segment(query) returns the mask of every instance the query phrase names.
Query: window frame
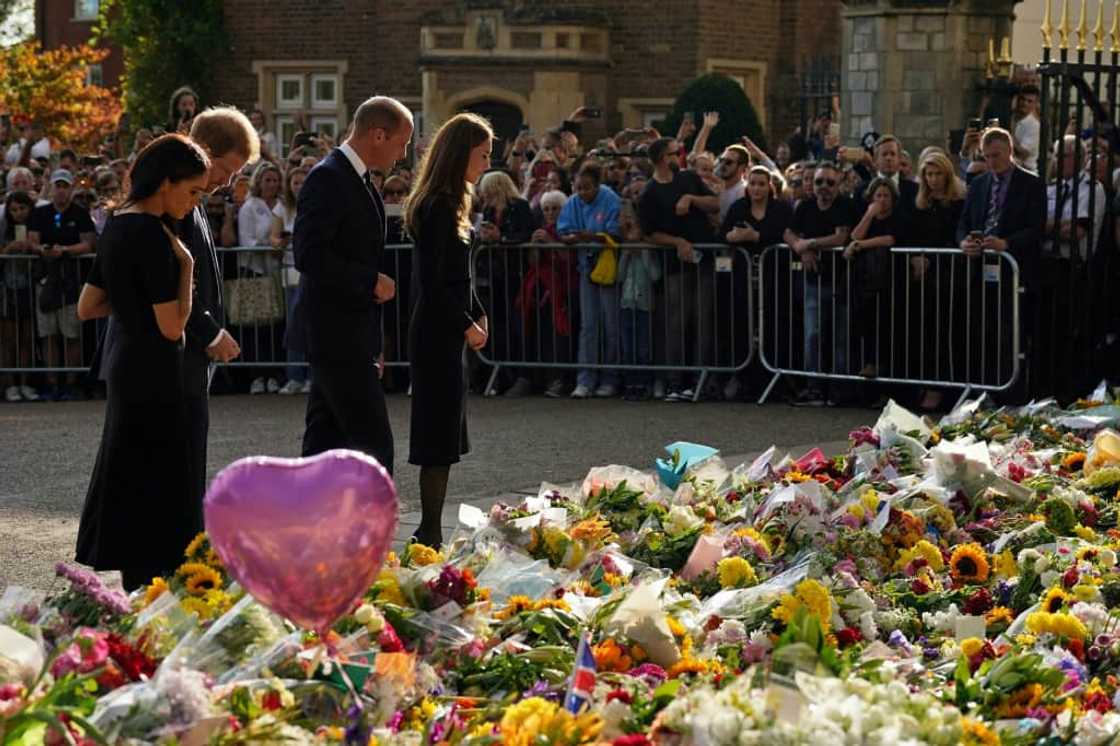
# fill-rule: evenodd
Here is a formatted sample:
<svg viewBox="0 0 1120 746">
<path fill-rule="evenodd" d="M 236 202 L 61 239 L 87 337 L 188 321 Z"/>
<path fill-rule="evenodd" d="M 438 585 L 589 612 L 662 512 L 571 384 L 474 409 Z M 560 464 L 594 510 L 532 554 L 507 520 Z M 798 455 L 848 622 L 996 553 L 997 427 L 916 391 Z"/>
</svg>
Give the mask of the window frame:
<svg viewBox="0 0 1120 746">
<path fill-rule="evenodd" d="M 307 97 L 307 76 L 302 73 L 275 73 L 275 109 L 285 111 L 292 111 L 304 108 Z M 299 82 L 299 94 L 298 99 L 285 99 L 282 95 L 283 87 L 286 82 Z"/>
<path fill-rule="evenodd" d="M 339 98 L 341 82 L 338 73 L 312 73 L 308 76 L 308 90 L 309 108 L 313 110 L 337 110 L 339 106 Z M 318 99 L 317 83 L 330 80 L 334 88 L 334 99 Z"/>
</svg>

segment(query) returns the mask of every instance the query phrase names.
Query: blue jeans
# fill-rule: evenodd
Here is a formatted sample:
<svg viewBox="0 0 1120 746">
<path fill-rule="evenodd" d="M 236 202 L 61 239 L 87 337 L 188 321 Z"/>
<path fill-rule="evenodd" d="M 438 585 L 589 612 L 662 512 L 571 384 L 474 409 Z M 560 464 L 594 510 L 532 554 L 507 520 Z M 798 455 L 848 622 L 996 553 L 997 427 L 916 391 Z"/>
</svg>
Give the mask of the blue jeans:
<svg viewBox="0 0 1120 746">
<path fill-rule="evenodd" d="M 593 283 L 587 274 L 580 272 L 580 331 L 578 351 L 578 362 L 583 365 L 617 365 L 619 361 L 619 286 L 604 286 Z M 579 371 L 576 384 L 595 389 L 596 384 L 618 386 L 619 380 L 618 370 L 609 370 L 584 368 Z"/>
<path fill-rule="evenodd" d="M 285 288 L 286 309 L 287 321 L 286 327 L 288 332 L 285 339 L 286 360 L 290 363 L 305 363 L 307 360 L 303 345 L 296 342 L 298 336 L 298 321 L 295 316 L 296 304 L 298 296 L 298 286 Z M 310 379 L 310 368 L 305 365 L 287 365 L 286 370 L 287 380 L 303 384 Z"/>
<path fill-rule="evenodd" d="M 652 364 L 651 312 L 636 309 L 622 308 L 621 313 L 621 331 L 622 363 L 629 365 L 648 365 Z M 640 386 L 647 386 L 652 382 L 650 371 L 626 370 L 625 377 L 627 385 Z"/>
<path fill-rule="evenodd" d="M 819 288 L 817 282 L 818 276 L 814 273 L 806 273 L 803 322 L 804 338 L 805 370 L 817 372 L 848 373 L 847 360 L 849 314 L 847 298 L 833 290 L 831 279 L 821 279 Z M 820 340 L 822 332 L 826 339 L 832 338 L 832 354 L 820 352 Z"/>
</svg>

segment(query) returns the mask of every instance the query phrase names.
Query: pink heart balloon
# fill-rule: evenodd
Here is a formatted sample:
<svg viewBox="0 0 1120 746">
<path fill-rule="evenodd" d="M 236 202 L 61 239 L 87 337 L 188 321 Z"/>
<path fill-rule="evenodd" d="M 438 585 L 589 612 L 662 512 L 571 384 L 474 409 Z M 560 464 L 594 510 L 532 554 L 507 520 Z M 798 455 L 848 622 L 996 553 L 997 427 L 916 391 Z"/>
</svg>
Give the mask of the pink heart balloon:
<svg viewBox="0 0 1120 746">
<path fill-rule="evenodd" d="M 292 459 L 259 456 L 241 459 L 222 470 L 211 483 L 204 501 L 205 526 L 211 542 L 232 577 L 263 605 L 305 628 L 323 632 L 354 605 L 371 586 L 394 537 L 398 518 L 398 502 L 393 479 L 375 458 L 350 450 L 333 450 L 312 457 Z"/>
</svg>

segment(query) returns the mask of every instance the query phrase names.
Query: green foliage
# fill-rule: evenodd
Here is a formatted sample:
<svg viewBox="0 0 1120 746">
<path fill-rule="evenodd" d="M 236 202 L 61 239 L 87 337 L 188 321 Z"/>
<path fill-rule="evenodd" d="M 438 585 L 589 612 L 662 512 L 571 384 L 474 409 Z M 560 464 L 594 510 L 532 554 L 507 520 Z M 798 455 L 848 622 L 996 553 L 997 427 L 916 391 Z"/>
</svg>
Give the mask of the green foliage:
<svg viewBox="0 0 1120 746">
<path fill-rule="evenodd" d="M 748 136 L 761 148 L 766 149 L 765 137 L 757 114 L 754 107 L 741 86 L 727 75 L 711 73 L 699 77 L 692 81 L 677 98 L 672 111 L 664 121 L 661 131 L 665 136 L 672 136 L 677 133 L 685 112 L 692 112 L 697 128 L 701 127 L 704 112 L 718 111 L 721 119 L 708 138 L 707 150 L 718 153 L 729 145 L 739 142 L 744 134 Z M 691 148 L 691 140 L 687 143 Z"/>
<path fill-rule="evenodd" d="M 123 87 L 125 106 L 136 126 L 164 125 L 167 120 L 170 95 L 180 86 L 188 85 L 199 93 L 202 107 L 212 103 L 214 63 L 223 57 L 230 44 L 223 23 L 223 0 L 102 0 L 99 20 L 94 31 L 95 39 L 106 40 L 119 46 L 124 54 L 124 74 Z"/>
</svg>

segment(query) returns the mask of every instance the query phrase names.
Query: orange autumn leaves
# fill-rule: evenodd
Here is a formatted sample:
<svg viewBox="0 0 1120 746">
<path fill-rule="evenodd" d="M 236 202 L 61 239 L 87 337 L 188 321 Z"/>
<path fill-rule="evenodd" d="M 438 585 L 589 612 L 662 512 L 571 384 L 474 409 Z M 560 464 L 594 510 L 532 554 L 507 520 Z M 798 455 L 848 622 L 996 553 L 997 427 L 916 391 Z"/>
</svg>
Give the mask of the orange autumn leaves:
<svg viewBox="0 0 1120 746">
<path fill-rule="evenodd" d="M 27 117 L 43 127 L 44 132 L 54 140 L 81 151 L 95 151 L 105 135 L 114 130 L 121 113 L 121 104 L 117 95 L 109 89 L 86 84 L 87 68 L 105 59 L 109 52 L 84 45 L 42 51 L 38 42 L 33 40 L 0 50 L 0 111 L 8 112 L 14 117 Z"/>
</svg>

